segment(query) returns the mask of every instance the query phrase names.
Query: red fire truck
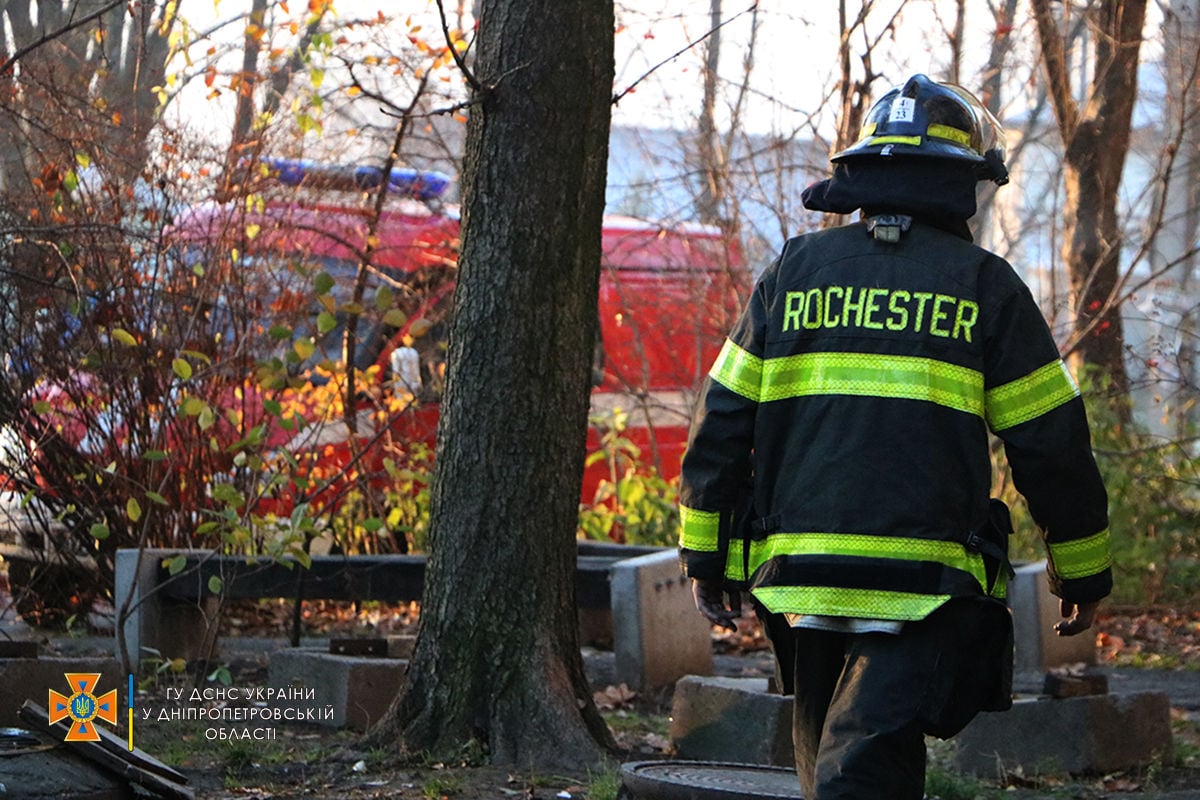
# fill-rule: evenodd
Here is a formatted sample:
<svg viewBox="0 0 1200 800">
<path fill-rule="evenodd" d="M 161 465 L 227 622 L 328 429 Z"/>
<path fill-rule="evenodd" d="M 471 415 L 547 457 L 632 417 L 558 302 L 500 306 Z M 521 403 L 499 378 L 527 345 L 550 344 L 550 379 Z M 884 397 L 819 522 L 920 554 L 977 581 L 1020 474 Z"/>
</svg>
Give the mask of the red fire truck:
<svg viewBox="0 0 1200 800">
<path fill-rule="evenodd" d="M 455 279 L 459 221 L 456 211 L 439 200 L 449 180 L 438 173 L 394 170 L 387 183 L 392 200 L 377 214 L 373 203 L 384 177 L 379 169 L 274 159 L 261 165 L 270 182 L 258 204 L 195 208 L 179 222 L 176 235 L 211 262 L 216 254 L 235 254 L 233 268 L 253 271 L 261 282 L 265 316 L 295 310 L 315 281 L 325 281 L 325 324 L 313 331 L 312 348 L 295 368 L 309 378 L 289 395 L 307 424 L 287 431 L 275 427 L 270 444 L 288 451 L 311 480 L 305 500 L 326 502 L 346 487 L 349 476 L 381 481 L 418 444 L 431 450 L 445 371 L 446 337 Z M 603 348 L 597 354 L 589 450 L 622 449 L 637 459 L 590 458 L 581 498 L 590 503 L 602 480 L 617 478 L 633 462 L 670 480 L 678 475 L 692 407 L 699 387 L 741 303 L 747 280 L 741 252 L 713 227 L 696 225 L 661 226 L 628 217 L 610 216 L 604 220 L 602 271 L 599 302 Z M 346 326 L 354 324 L 355 408 L 346 414 L 344 377 L 322 367 L 345 359 Z M 282 491 L 276 499 L 282 512 L 298 499 Z M 621 446 L 612 446 L 615 424 Z"/>
</svg>

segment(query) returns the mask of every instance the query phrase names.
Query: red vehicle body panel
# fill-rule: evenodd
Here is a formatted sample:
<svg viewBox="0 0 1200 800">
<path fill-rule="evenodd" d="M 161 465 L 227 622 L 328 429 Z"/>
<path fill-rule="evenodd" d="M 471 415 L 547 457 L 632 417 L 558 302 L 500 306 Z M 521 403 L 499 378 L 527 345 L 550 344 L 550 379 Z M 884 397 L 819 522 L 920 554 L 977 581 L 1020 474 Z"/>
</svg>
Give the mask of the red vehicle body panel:
<svg viewBox="0 0 1200 800">
<path fill-rule="evenodd" d="M 705 373 L 713 361 L 739 308 L 747 277 L 739 249 L 728 245 L 716 228 L 702 226 L 658 227 L 632 218 L 610 217 L 605 219 L 599 308 L 603 346 L 603 374 L 592 396 L 597 423 L 589 430 L 589 452 L 600 448 L 604 417 L 619 408 L 628 414 L 623 436 L 640 450 L 640 462 L 669 480 L 678 476 L 693 405 Z M 329 203 L 322 194 L 322 202 L 307 204 L 298 199 L 267 203 L 254 213 L 213 207 L 197 209 L 180 222 L 175 233 L 179 241 L 212 247 L 223 241 L 240 240 L 246 255 L 259 259 L 282 258 L 356 265 L 372 232 L 369 213 L 354 206 Z M 393 379 L 391 351 L 412 338 L 414 324 L 430 325 L 430 346 L 421 351 L 423 373 L 436 384 L 439 354 L 436 339 L 444 330 L 453 290 L 459 223 L 455 215 L 411 207 L 384 212 L 375 231 L 371 263 L 396 285 L 419 288 L 420 306 L 405 309 L 409 322 L 390 337 L 369 347 L 382 382 Z M 387 417 L 385 432 L 367 418 L 357 432 L 362 445 L 354 466 L 386 480 L 384 464 L 389 449 L 420 441 L 432 450 L 437 424 L 437 392 L 425 384 L 421 401 Z M 313 478 L 337 483 L 335 476 L 354 459 L 346 425 L 328 421 L 299 435 L 276 430 L 271 444 L 305 456 Z M 618 478 L 625 466 L 601 460 L 587 468 L 581 499 L 590 503 L 602 479 Z M 387 388 L 369 387 L 376 398 Z M 286 501 L 274 510 L 287 512 Z M 343 298 L 349 287 L 338 286 Z"/>
</svg>

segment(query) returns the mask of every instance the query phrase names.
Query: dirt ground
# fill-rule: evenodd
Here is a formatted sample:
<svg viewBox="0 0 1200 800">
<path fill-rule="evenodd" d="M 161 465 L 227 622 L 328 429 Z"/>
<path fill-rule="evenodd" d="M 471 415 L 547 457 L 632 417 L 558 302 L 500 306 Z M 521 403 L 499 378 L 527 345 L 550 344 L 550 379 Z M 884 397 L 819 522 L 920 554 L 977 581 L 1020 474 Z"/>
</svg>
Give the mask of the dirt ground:
<svg viewBox="0 0 1200 800">
<path fill-rule="evenodd" d="M 603 654 L 592 654 L 600 669 L 592 670 L 596 700 L 623 750 L 608 764 L 567 774 L 539 774 L 493 767 L 467 759 L 438 763 L 405 761 L 385 750 L 366 748 L 357 735 L 311 728 L 285 729 L 279 740 L 261 748 L 193 740 L 180 749 L 164 741 L 165 751 L 191 779 L 199 797 L 220 800 L 240 798 L 421 798 L 425 800 L 559 799 L 613 800 L 620 784 L 620 763 L 670 758 L 670 695 L 640 696 L 624 687 L 604 684 Z M 1200 707 L 1174 709 L 1175 757 L 1171 762 L 1123 773 L 1079 777 L 1010 775 L 1005 782 L 986 782 L 954 774 L 944 763 L 945 746 L 931 741 L 930 796 L 948 800 L 1044 800 L 1092 800 L 1129 797 L 1144 800 L 1200 800 Z M 1194 675 L 1200 697 L 1200 615 L 1161 609 L 1112 609 L 1104 616 L 1097 633 L 1101 666 L 1145 677 L 1153 675 L 1185 680 Z M 306 621 L 306 634 L 412 632 L 417 609 L 398 614 L 374 608 L 357 611 L 337 604 L 313 604 Z M 738 634 L 719 635 L 714 643 L 721 672 L 763 675 L 771 663 L 752 620 L 745 620 Z M 279 626 L 287 627 L 286 608 L 279 607 L 277 620 L 271 605 L 259 604 L 230 614 L 230 629 L 246 636 L 278 635 Z M 265 679 L 265 665 L 252 652 L 232 661 L 235 683 Z"/>
<path fill-rule="evenodd" d="M 285 603 L 263 602 L 231 608 L 226 615 L 221 666 L 201 675 L 184 665 L 167 665 L 143 677 L 137 703 L 150 709 L 150 719 L 137 725 L 139 747 L 185 774 L 200 800 L 244 800 L 248 798 L 395 798 L 399 800 L 551 800 L 612 800 L 618 794 L 620 763 L 670 758 L 669 694 L 645 697 L 605 682 L 602 654 L 592 654 L 601 669 L 592 671 L 596 699 L 622 749 L 609 763 L 558 775 L 493 767 L 477 756 L 439 762 L 403 759 L 388 748 L 370 748 L 359 734 L 300 724 L 280 725 L 272 741 L 213 741 L 206 736 L 206 723 L 154 720 L 170 688 L 186 694 L 196 687 L 215 688 L 222 676 L 234 686 L 266 685 L 269 650 L 285 644 L 292 613 Z M 1189 703 L 1173 710 L 1176 753 L 1170 761 L 1126 773 L 1078 777 L 1010 775 L 1004 783 L 984 782 L 956 774 L 944 765 L 944 747 L 931 746 L 929 797 L 944 800 L 1093 800 L 1128 797 L 1143 800 L 1200 800 L 1200 703 Z M 1162 609 L 1110 609 L 1101 621 L 1097 637 L 1102 667 L 1135 672 L 1194 681 L 1200 697 L 1200 613 L 1183 613 Z M 342 604 L 310 602 L 306 604 L 303 634 L 311 645 L 335 636 L 412 633 L 418 611 L 415 607 L 387 608 L 376 605 L 358 609 Z M 771 662 L 751 620 L 745 620 L 738 634 L 722 634 L 713 641 L 721 670 L 731 674 L 763 674 Z M 44 652 L 77 653 L 112 647 L 102 630 L 51 634 L 30 629 L 25 634 L 41 639 Z M 0 615 L 0 637 L 21 631 L 10 612 Z"/>
</svg>

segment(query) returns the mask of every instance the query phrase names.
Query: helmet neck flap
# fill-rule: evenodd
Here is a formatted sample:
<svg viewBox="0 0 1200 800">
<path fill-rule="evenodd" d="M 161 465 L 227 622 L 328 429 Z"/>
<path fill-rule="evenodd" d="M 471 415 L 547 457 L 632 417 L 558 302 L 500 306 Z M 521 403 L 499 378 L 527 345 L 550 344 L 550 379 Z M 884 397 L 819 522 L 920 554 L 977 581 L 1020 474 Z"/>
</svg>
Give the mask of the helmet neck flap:
<svg viewBox="0 0 1200 800">
<path fill-rule="evenodd" d="M 950 232 L 967 240 L 972 238 L 966 221 L 976 213 L 976 175 L 972 164 L 947 159 L 929 160 L 910 157 L 896 157 L 888 159 L 857 159 L 837 164 L 832 177 L 809 186 L 801 195 L 806 209 L 846 215 L 860 209 L 866 217 L 882 214 L 902 214 Z"/>
</svg>

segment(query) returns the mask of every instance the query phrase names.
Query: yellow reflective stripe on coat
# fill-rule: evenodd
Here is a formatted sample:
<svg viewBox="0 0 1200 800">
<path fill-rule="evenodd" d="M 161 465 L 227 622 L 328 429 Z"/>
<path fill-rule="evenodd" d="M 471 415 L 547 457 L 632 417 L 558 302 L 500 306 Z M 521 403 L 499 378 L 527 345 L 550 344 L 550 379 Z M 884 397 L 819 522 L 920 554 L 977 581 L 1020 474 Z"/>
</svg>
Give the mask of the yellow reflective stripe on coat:
<svg viewBox="0 0 1200 800">
<path fill-rule="evenodd" d="M 829 555 L 842 557 L 881 558 L 905 561 L 930 561 L 965 572 L 975 578 L 982 592 L 986 586 L 986 570 L 982 555 L 969 552 L 958 542 L 863 534 L 786 533 L 769 535 L 766 539 L 749 542 L 750 552 L 748 560 L 745 551 L 746 541 L 731 540 L 726 561 L 726 577 L 738 581 L 747 581 L 759 567 L 771 559 L 781 556 Z M 1006 597 L 1007 585 L 1002 576 L 996 582 L 990 595 L 1000 598 Z"/>
<path fill-rule="evenodd" d="M 919 357 L 831 352 L 816 352 L 767 360 L 763 363 L 760 402 L 816 395 L 851 395 L 926 401 L 982 417 L 984 412 L 983 376 L 980 372 L 933 359 Z"/>
<path fill-rule="evenodd" d="M 727 338 L 709 373 L 711 378 L 734 392 L 756 402 L 759 400 L 764 361 Z"/>
<path fill-rule="evenodd" d="M 754 596 L 772 613 L 818 614 L 859 618 L 909 621 L 923 619 L 950 599 L 950 595 L 929 595 L 881 590 L 852 589 L 841 587 L 800 586 L 768 586 L 752 589 Z"/>
<path fill-rule="evenodd" d="M 1024 377 L 986 391 L 987 420 L 993 431 L 1001 431 L 1038 417 L 1079 396 L 1079 389 L 1065 364 L 1060 360 L 1055 360 Z"/>
<path fill-rule="evenodd" d="M 680 537 L 680 547 L 700 552 L 716 552 L 719 548 L 719 531 L 720 517 L 719 513 L 695 510 L 681 505 L 679 509 L 681 518 Z"/>
<path fill-rule="evenodd" d="M 930 561 L 963 571 L 975 577 L 981 588 L 986 586 L 986 575 L 982 555 L 968 552 L 962 544 L 957 542 L 882 535 L 831 533 L 775 533 L 764 539 L 750 542 L 749 567 L 751 574 L 760 566 L 775 557 L 816 555 L 842 557 L 881 558 L 909 561 Z"/>
<path fill-rule="evenodd" d="M 1049 555 L 1056 574 L 1063 579 L 1074 579 L 1090 577 L 1099 573 L 1111 566 L 1110 541 L 1108 529 L 1082 539 L 1048 544 Z"/>
</svg>

